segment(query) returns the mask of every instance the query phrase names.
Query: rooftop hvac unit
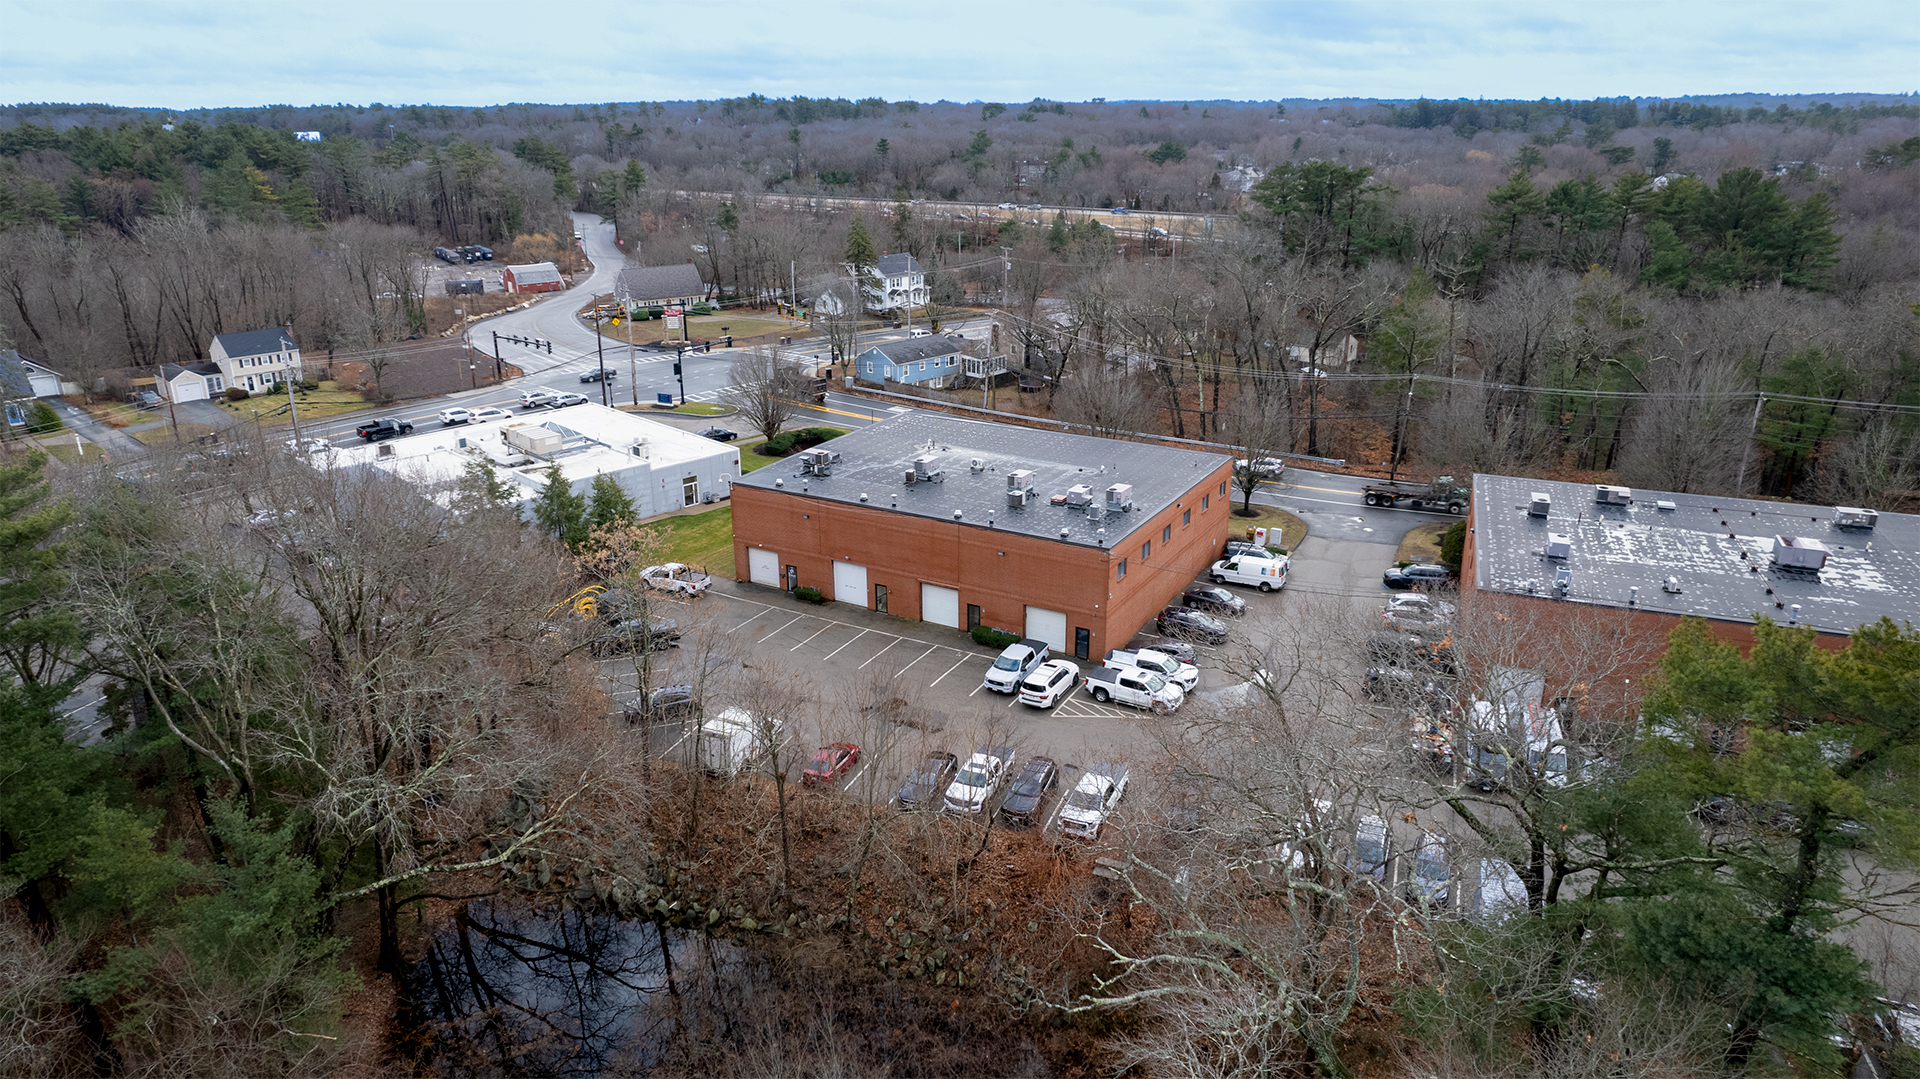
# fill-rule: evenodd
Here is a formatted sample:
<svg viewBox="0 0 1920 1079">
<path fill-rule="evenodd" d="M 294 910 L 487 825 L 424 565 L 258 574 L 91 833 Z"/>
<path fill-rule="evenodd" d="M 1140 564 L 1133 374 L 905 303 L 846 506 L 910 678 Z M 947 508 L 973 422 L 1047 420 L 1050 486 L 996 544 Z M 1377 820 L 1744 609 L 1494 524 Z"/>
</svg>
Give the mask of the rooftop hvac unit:
<svg viewBox="0 0 1920 1079">
<path fill-rule="evenodd" d="M 1088 502 L 1086 509 L 1089 519 L 1098 521 L 1103 518 L 1105 512 L 1113 507 L 1105 505 L 1100 500 L 1093 500 Z"/>
<path fill-rule="evenodd" d="M 1676 511 L 1677 507 L 1675 502 L 1668 500 L 1660 500 L 1655 502 L 1656 510 L 1664 512 L 1671 512 Z"/>
<path fill-rule="evenodd" d="M 825 450 L 815 449 L 802 452 L 801 469 L 804 474 L 820 477 L 826 477 L 831 475 L 835 455 Z"/>
<path fill-rule="evenodd" d="M 1539 492 L 1533 492 L 1530 496 L 1530 501 L 1528 511 L 1528 516 L 1544 518 L 1550 516 L 1551 500 L 1549 493 Z"/>
<path fill-rule="evenodd" d="M 1092 486 L 1083 484 L 1071 486 L 1066 493 L 1065 498 L 1067 506 L 1085 507 L 1092 502 Z"/>
<path fill-rule="evenodd" d="M 1835 507 L 1832 521 L 1833 527 L 1845 529 L 1873 530 L 1877 522 L 1878 512 L 1870 509 L 1850 507 Z"/>
<path fill-rule="evenodd" d="M 1022 489 L 1009 489 L 1007 496 L 1008 507 L 1017 509 L 1024 508 L 1031 494 L 1030 490 Z"/>
<path fill-rule="evenodd" d="M 979 457 L 974 457 L 970 459 L 970 471 L 976 473 L 984 471 L 986 466 L 984 460 Z"/>
<path fill-rule="evenodd" d="M 1554 589 L 1557 595 L 1563 598 L 1567 596 L 1570 589 L 1571 575 L 1570 567 L 1563 565 L 1557 569 L 1554 581 Z"/>
<path fill-rule="evenodd" d="M 547 428 L 528 425 L 517 425 L 506 429 L 503 433 L 507 442 L 517 448 L 534 455 L 545 455 L 559 452 L 563 446 L 563 438 L 558 432 Z"/>
<path fill-rule="evenodd" d="M 904 470 L 903 480 L 906 485 L 912 485 L 917 481 L 918 477 L 915 469 L 909 467 Z"/>
<path fill-rule="evenodd" d="M 1606 505 L 1629 505 L 1632 501 L 1632 489 L 1624 486 L 1604 485 L 1595 485 L 1595 503 Z"/>
<path fill-rule="evenodd" d="M 1818 540 L 1805 537 L 1775 536 L 1774 560 L 1777 565 L 1802 570 L 1818 570 L 1823 568 L 1831 550 Z"/>
<path fill-rule="evenodd" d="M 630 449 L 631 455 L 636 457 L 645 459 L 650 457 L 650 440 L 643 438 L 635 441 Z"/>
<path fill-rule="evenodd" d="M 1035 471 L 1026 469 L 1010 471 L 1007 477 L 1009 493 L 1019 489 L 1030 496 L 1034 489 L 1034 483 Z"/>
<path fill-rule="evenodd" d="M 1670 576 L 1665 579 L 1663 586 L 1663 591 L 1670 594 L 1679 594 L 1682 590 L 1678 576 Z"/>
<path fill-rule="evenodd" d="M 1106 491 L 1106 501 L 1108 508 L 1123 512 L 1131 509 L 1133 505 L 1132 490 L 1132 484 L 1117 483 L 1108 487 Z"/>
<path fill-rule="evenodd" d="M 938 458 L 932 455 L 925 455 L 915 459 L 913 463 L 913 470 L 916 482 L 928 482 L 941 481 L 945 478 L 943 471 L 935 465 Z"/>
<path fill-rule="evenodd" d="M 1572 540 L 1571 536 L 1549 532 L 1545 552 L 1547 558 L 1554 559 L 1566 559 L 1570 557 Z"/>
</svg>

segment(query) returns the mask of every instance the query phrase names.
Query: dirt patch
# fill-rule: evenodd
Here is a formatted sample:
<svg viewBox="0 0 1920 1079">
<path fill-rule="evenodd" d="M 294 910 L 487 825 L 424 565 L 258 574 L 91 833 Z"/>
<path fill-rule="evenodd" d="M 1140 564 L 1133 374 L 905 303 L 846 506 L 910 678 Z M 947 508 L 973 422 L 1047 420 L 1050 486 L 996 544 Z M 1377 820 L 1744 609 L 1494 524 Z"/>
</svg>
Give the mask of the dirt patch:
<svg viewBox="0 0 1920 1079">
<path fill-rule="evenodd" d="M 491 291 L 484 294 L 428 297 L 424 301 L 428 336 L 438 336 L 460 324 L 464 316 L 493 314 L 524 301 L 532 297 L 505 292 Z"/>
<path fill-rule="evenodd" d="M 1229 519 L 1231 533 L 1237 538 L 1252 538 L 1253 528 L 1262 527 L 1269 529 L 1269 546 L 1278 546 L 1290 551 L 1308 535 L 1308 526 L 1302 519 L 1293 514 L 1274 507 L 1257 504 L 1253 505 L 1254 515 L 1249 517 L 1240 516 L 1240 505 L 1236 500 L 1233 512 Z M 1282 538 L 1277 541 L 1270 536 L 1274 529 L 1280 529 Z"/>
<path fill-rule="evenodd" d="M 380 373 L 379 387 L 395 399 L 414 399 L 445 394 L 474 387 L 496 385 L 501 379 L 496 374 L 496 362 L 490 354 L 477 347 L 470 350 L 457 340 L 445 341 L 417 341 L 401 343 Z M 363 361 L 329 363 L 326 375 L 344 387 L 371 386 L 375 381 L 371 366 Z M 501 364 L 501 373 L 506 378 L 518 377 L 522 372 L 512 364 Z"/>
</svg>

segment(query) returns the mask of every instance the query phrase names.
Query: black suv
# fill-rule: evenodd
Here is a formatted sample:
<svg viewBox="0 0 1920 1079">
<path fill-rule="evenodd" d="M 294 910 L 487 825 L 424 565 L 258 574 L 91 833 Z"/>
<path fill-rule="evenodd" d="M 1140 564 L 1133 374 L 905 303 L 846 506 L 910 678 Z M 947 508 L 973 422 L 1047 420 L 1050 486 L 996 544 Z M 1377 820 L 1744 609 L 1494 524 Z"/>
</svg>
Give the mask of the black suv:
<svg viewBox="0 0 1920 1079">
<path fill-rule="evenodd" d="M 590 643 L 590 651 L 597 656 L 629 651 L 648 645 L 655 650 L 663 650 L 677 645 L 681 634 L 674 619 L 660 619 L 649 624 L 641 619 L 616 619 L 609 619 L 609 629 Z"/>
<path fill-rule="evenodd" d="M 579 376 L 579 383 L 589 383 L 598 382 L 604 379 L 609 382 L 615 380 L 618 376 L 617 370 L 610 368 L 596 368 Z"/>
<path fill-rule="evenodd" d="M 699 709 L 692 686 L 676 685 L 658 688 L 651 693 L 644 705 L 636 702 L 626 709 L 625 716 L 630 725 L 645 722 L 659 723 L 696 717 Z"/>
<path fill-rule="evenodd" d="M 1245 600 L 1218 586 L 1194 586 L 1185 590 L 1181 597 L 1181 604 L 1186 607 L 1211 613 L 1237 616 L 1245 613 L 1247 605 Z"/>
<path fill-rule="evenodd" d="M 1410 589 L 1433 586 L 1445 583 L 1453 578 L 1453 572 L 1443 565 L 1415 563 L 1402 567 L 1389 568 L 1383 575 L 1383 586 L 1392 589 Z"/>
<path fill-rule="evenodd" d="M 1039 814 L 1048 792 L 1057 787 L 1059 775 L 1058 765 L 1053 759 L 1042 756 L 1029 758 L 1013 783 L 1000 811 L 1005 820 L 1010 824 L 1031 825 Z"/>
</svg>

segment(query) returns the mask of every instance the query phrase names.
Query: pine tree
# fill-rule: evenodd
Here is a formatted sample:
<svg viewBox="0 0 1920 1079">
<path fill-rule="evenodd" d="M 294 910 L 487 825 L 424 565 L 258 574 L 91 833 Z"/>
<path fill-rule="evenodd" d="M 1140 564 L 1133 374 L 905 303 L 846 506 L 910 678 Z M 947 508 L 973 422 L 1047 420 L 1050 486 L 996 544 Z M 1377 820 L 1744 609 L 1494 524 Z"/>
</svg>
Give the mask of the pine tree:
<svg viewBox="0 0 1920 1079">
<path fill-rule="evenodd" d="M 84 642 L 77 620 L 60 600 L 68 584 L 62 567 L 67 545 L 52 540 L 73 518 L 72 508 L 64 501 L 49 501 L 49 484 L 42 478 L 48 455 L 36 449 L 20 465 L 0 466 L 0 566 L 7 567 L 0 575 L 0 654 L 21 682 L 30 687 L 44 685 L 60 671 L 64 657 Z"/>
<path fill-rule="evenodd" d="M 546 473 L 546 483 L 533 506 L 533 520 L 548 534 L 565 542 L 570 549 L 577 549 L 586 540 L 588 532 L 587 513 L 587 498 L 573 491 L 557 464 L 550 466 Z"/>
<path fill-rule="evenodd" d="M 637 509 L 629 496 L 614 478 L 604 473 L 596 476 L 591 486 L 590 496 L 590 507 L 587 512 L 587 519 L 594 528 L 605 528 L 618 521 L 633 522 L 637 516 Z"/>
</svg>

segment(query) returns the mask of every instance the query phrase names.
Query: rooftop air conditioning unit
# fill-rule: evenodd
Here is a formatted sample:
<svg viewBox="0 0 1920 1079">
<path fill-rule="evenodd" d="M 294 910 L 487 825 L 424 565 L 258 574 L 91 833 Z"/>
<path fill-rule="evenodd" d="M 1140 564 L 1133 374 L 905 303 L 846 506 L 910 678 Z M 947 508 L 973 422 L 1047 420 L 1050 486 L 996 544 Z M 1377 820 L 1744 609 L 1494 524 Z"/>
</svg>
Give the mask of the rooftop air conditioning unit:
<svg viewBox="0 0 1920 1079">
<path fill-rule="evenodd" d="M 1805 537 L 1775 536 L 1774 562 L 1780 566 L 1803 570 L 1816 570 L 1822 569 L 1832 551 L 1818 540 Z"/>
<path fill-rule="evenodd" d="M 1606 505 L 1629 505 L 1632 501 L 1632 489 L 1624 486 L 1604 485 L 1595 485 L 1595 503 Z"/>
<path fill-rule="evenodd" d="M 1572 540 L 1571 536 L 1549 532 L 1545 552 L 1547 558 L 1554 559 L 1565 559 L 1570 558 Z"/>
<path fill-rule="evenodd" d="M 1092 500 L 1092 489 L 1090 485 L 1072 485 L 1065 494 L 1066 504 L 1071 507 L 1084 507 L 1090 504 Z"/>
<path fill-rule="evenodd" d="M 904 470 L 903 480 L 906 485 L 912 485 L 917 481 L 918 477 L 915 469 L 910 467 Z"/>
<path fill-rule="evenodd" d="M 976 473 L 984 471 L 986 466 L 984 460 L 979 457 L 974 457 L 970 459 L 970 471 Z"/>
<path fill-rule="evenodd" d="M 1563 598 L 1567 596 L 1570 589 L 1571 575 L 1570 567 L 1562 565 L 1558 568 L 1554 581 L 1554 589 L 1557 595 Z"/>
<path fill-rule="evenodd" d="M 1018 490 L 1031 495 L 1035 486 L 1034 481 L 1035 471 L 1026 469 L 1010 471 L 1007 476 L 1009 493 Z"/>
<path fill-rule="evenodd" d="M 1132 490 L 1132 484 L 1116 483 L 1106 488 L 1106 502 L 1109 509 L 1123 512 L 1131 510 L 1133 505 Z"/>
<path fill-rule="evenodd" d="M 1530 501 L 1528 511 L 1528 516 L 1545 518 L 1549 516 L 1551 507 L 1551 498 L 1548 493 L 1540 492 L 1533 492 L 1530 496 Z"/>
<path fill-rule="evenodd" d="M 915 459 L 913 463 L 913 471 L 917 482 L 928 482 L 941 481 L 945 478 L 942 470 L 936 466 L 938 458 L 932 455 L 925 455 Z"/>
<path fill-rule="evenodd" d="M 1870 509 L 1851 507 L 1835 507 L 1832 524 L 1836 528 L 1871 531 L 1877 523 L 1878 512 Z"/>
<path fill-rule="evenodd" d="M 650 440 L 643 438 L 635 441 L 630 449 L 631 455 L 640 458 L 649 458 L 650 454 Z"/>
<path fill-rule="evenodd" d="M 1010 489 L 1007 493 L 1007 502 L 1009 507 L 1017 509 L 1024 508 L 1031 493 L 1028 489 Z"/>
<path fill-rule="evenodd" d="M 802 452 L 801 468 L 803 473 L 819 477 L 831 476 L 835 455 L 823 450 L 815 449 Z"/>
</svg>

